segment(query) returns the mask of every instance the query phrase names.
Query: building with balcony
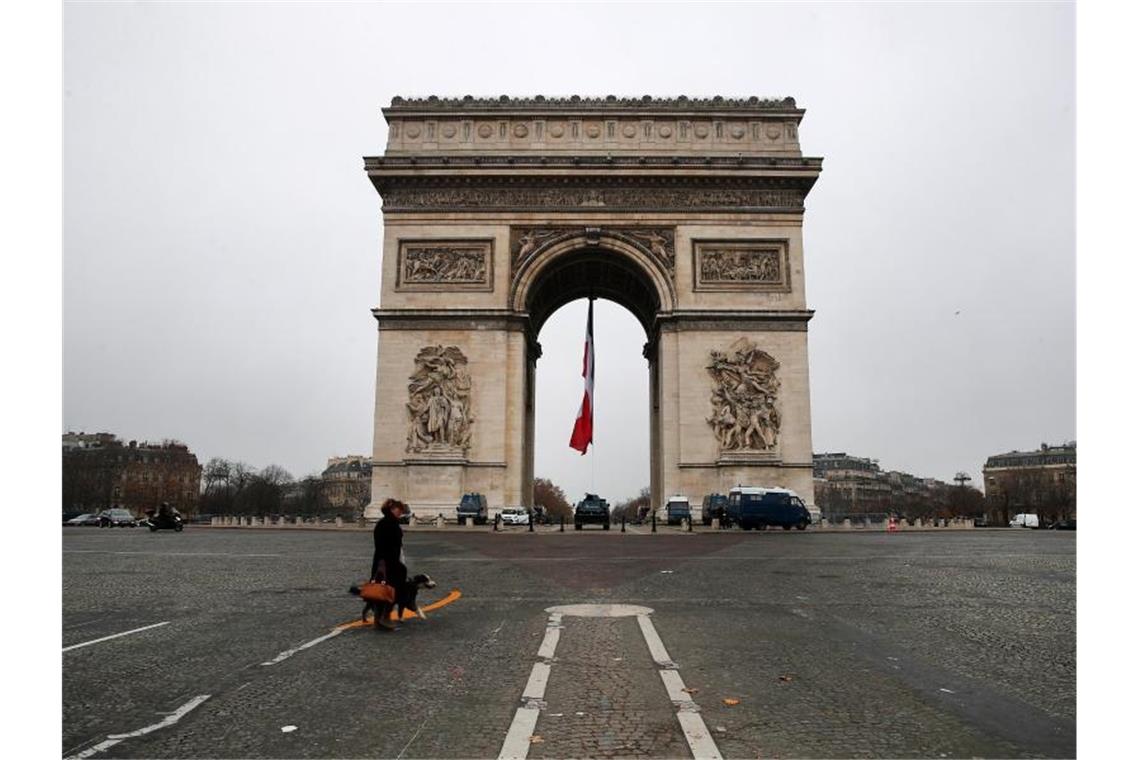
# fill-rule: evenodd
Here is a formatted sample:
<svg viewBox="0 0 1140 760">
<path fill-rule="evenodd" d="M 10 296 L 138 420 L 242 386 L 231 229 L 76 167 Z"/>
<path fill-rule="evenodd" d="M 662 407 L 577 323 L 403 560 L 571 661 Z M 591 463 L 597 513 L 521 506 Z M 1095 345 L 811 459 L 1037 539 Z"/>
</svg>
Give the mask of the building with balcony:
<svg viewBox="0 0 1140 760">
<path fill-rule="evenodd" d="M 1039 449 L 1032 451 L 1012 451 L 991 456 L 986 461 L 983 472 L 987 516 L 991 523 L 1007 524 L 1014 514 L 1025 513 L 1037 514 L 1042 522 L 1049 523 L 1076 518 L 1076 441 L 1055 445 L 1042 443 Z"/>
<path fill-rule="evenodd" d="M 191 514 L 197 510 L 202 469 L 195 456 L 185 444 L 171 440 L 155 443 L 131 441 L 126 445 L 111 433 L 69 433 L 63 435 L 62 455 L 63 511 L 97 512 L 108 508 L 123 508 L 140 515 L 164 502 L 168 502 L 182 513 Z"/>
</svg>

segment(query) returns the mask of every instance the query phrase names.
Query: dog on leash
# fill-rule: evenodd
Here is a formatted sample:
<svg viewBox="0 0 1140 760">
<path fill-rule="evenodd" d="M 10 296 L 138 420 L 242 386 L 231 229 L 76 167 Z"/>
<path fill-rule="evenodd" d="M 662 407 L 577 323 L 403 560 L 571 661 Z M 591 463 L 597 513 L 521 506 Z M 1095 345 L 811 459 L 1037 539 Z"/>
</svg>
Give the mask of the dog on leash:
<svg viewBox="0 0 1140 760">
<path fill-rule="evenodd" d="M 396 590 L 381 584 L 373 584 L 381 586 L 380 593 L 376 594 L 366 592 L 362 593 L 361 587 L 355 585 L 349 588 L 349 593 L 364 599 L 365 605 L 362 614 L 362 620 L 366 620 L 370 612 L 373 616 L 375 626 L 387 628 L 393 627 L 387 618 L 394 607 L 397 613 L 396 621 L 402 620 L 405 609 L 414 612 L 421 620 L 426 619 L 426 614 L 417 606 L 417 593 L 422 588 L 434 588 L 437 584 L 427 574 L 418 574 L 408 579 Z M 381 592 L 388 590 L 387 595 Z"/>
</svg>

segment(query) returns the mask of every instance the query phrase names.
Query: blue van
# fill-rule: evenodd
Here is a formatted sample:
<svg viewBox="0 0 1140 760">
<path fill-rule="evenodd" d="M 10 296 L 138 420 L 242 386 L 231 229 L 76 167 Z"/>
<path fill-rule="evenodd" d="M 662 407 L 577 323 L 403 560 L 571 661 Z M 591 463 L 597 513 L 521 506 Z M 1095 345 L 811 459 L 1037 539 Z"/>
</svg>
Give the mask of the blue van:
<svg viewBox="0 0 1140 760">
<path fill-rule="evenodd" d="M 731 490 L 728 499 L 727 513 L 729 520 L 747 530 L 753 529 L 764 530 L 769 526 L 778 526 L 788 531 L 793 527 L 803 531 L 812 521 L 811 515 L 802 499 L 792 490 L 780 488 L 737 487 Z"/>
</svg>

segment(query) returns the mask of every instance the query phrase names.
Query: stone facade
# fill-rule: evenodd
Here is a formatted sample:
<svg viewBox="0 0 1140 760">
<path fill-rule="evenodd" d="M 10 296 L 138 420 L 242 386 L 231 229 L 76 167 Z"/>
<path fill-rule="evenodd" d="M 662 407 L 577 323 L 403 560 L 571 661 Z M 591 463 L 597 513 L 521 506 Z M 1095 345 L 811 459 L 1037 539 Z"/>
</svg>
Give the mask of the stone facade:
<svg viewBox="0 0 1140 760">
<path fill-rule="evenodd" d="M 987 515 L 992 523 L 1006 524 L 1018 513 L 1036 513 L 1041 520 L 1049 523 L 1076 518 L 1077 504 L 1077 458 L 1075 441 L 1055 446 L 1043 443 L 1038 450 L 1025 452 L 1015 451 L 989 456 L 983 469 Z"/>
<path fill-rule="evenodd" d="M 539 98 L 394 100 L 384 111 L 390 130 L 384 156 L 365 158 L 365 170 L 383 201 L 384 231 L 378 329 L 378 364 L 370 519 L 389 495 L 407 500 L 417 514 L 452 513 L 463 492 L 482 491 L 492 507 L 531 503 L 534 453 L 534 376 L 542 352 L 536 338 L 545 319 L 566 302 L 592 294 L 626 306 L 644 327 L 650 387 L 651 493 L 656 505 L 664 494 L 722 492 L 739 483 L 790 487 L 812 500 L 812 466 L 807 355 L 808 310 L 804 293 L 802 230 L 805 198 L 820 173 L 822 160 L 801 156 L 797 129 L 804 112 L 790 99 Z"/>
<path fill-rule="evenodd" d="M 327 467 L 321 472 L 319 489 L 320 499 L 320 507 L 353 519 L 359 517 L 370 502 L 371 484 L 371 462 L 369 458 L 361 455 L 328 458 Z"/>
<path fill-rule="evenodd" d="M 68 433 L 62 437 L 63 510 L 94 512 L 111 508 L 125 508 L 140 516 L 165 500 L 184 514 L 193 514 L 198 507 L 202 469 L 195 455 L 183 444 L 173 441 L 153 443 L 131 441 L 124 445 L 115 435 L 104 433 L 91 435 Z"/>
</svg>

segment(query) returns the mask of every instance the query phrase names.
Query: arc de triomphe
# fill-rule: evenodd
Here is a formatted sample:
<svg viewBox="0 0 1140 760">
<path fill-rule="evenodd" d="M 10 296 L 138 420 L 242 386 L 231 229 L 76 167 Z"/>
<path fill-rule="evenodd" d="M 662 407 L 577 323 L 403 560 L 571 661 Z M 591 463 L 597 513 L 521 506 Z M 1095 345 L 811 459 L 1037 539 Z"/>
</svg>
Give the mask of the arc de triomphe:
<svg viewBox="0 0 1140 760">
<path fill-rule="evenodd" d="M 654 507 L 673 492 L 696 498 L 740 484 L 786 486 L 812 501 L 812 462 L 805 293 L 802 238 L 805 198 L 821 171 L 822 159 L 802 157 L 797 130 L 804 113 L 792 99 L 608 98 L 395 99 L 383 112 L 390 128 L 384 156 L 365 158 L 365 170 L 383 201 L 384 230 L 380 306 L 373 310 L 379 332 L 370 520 L 389 495 L 406 500 L 419 515 L 452 514 L 463 492 L 482 492 L 491 507 L 532 504 L 535 368 L 542 352 L 536 338 L 545 320 L 564 303 L 593 294 L 628 307 L 645 329 L 650 395 L 651 490 Z"/>
</svg>

